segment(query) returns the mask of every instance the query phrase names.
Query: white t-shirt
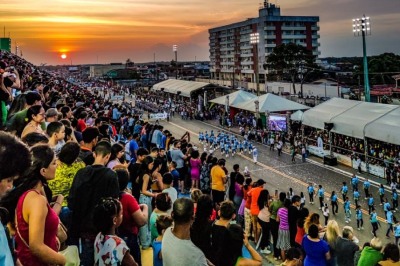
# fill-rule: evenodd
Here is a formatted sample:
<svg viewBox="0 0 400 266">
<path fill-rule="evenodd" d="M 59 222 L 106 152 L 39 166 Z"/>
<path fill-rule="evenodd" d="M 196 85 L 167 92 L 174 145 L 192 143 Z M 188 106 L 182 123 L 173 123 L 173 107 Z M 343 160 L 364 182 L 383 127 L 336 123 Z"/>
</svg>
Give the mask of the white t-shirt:
<svg viewBox="0 0 400 266">
<path fill-rule="evenodd" d="M 183 240 L 176 237 L 172 232 L 172 227 L 169 227 L 165 232 L 162 241 L 162 250 L 163 266 L 188 266 L 186 265 L 195 266 L 207 266 L 207 260 L 203 252 L 196 246 L 195 246 L 191 240 Z"/>
<path fill-rule="evenodd" d="M 174 187 L 170 187 L 165 189 L 161 192 L 165 193 L 169 193 L 168 194 L 171 200 L 171 206 L 172 206 L 177 198 L 177 192 L 175 188 Z"/>
</svg>

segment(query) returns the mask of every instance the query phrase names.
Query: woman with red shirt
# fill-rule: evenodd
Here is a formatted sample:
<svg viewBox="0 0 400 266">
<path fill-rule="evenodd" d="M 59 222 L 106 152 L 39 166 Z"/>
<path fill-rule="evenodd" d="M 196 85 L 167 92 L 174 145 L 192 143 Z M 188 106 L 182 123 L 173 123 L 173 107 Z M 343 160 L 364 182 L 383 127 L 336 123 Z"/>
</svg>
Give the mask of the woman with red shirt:
<svg viewBox="0 0 400 266">
<path fill-rule="evenodd" d="M 123 211 L 123 219 L 121 224 L 119 230 L 118 236 L 124 240 L 130 249 L 130 253 L 138 264 L 141 265 L 141 255 L 140 248 L 138 240 L 138 236 L 139 228 L 146 224 L 148 220 L 148 206 L 145 204 L 138 204 L 137 200 L 133 197 L 127 186 L 130 179 L 129 173 L 125 168 L 122 167 L 115 169 L 118 177 L 120 191 L 120 201 L 122 205 Z"/>
</svg>

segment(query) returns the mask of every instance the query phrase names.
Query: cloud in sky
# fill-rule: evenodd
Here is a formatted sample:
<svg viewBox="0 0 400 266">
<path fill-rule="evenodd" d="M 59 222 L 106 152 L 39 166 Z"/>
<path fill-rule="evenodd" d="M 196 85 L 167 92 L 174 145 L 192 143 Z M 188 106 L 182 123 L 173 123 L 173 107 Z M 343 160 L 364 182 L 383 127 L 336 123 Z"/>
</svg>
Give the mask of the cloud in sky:
<svg viewBox="0 0 400 266">
<path fill-rule="evenodd" d="M 178 44 L 178 60 L 208 60 L 208 29 L 214 27 L 244 20 L 258 15 L 258 5 L 263 0 L 222 0 L 218 1 L 208 0 L 155 0 L 151 1 L 139 0 L 117 0 L 113 1 L 97 0 L 15 0 L 0 3 L 1 26 L 5 26 L 13 39 L 13 47 L 17 43 L 21 48 L 25 57 L 34 63 L 61 64 L 65 63 L 59 57 L 61 51 L 67 52 L 72 63 L 95 63 L 98 58 L 99 63 L 122 62 L 129 58 L 136 62 L 152 61 L 155 52 L 157 60 L 169 61 L 173 58 L 172 45 Z M 371 0 L 271 0 L 280 5 L 282 15 L 311 15 L 320 16 L 321 56 L 361 56 L 361 41 L 352 37 L 351 18 L 365 14 L 371 16 L 373 35 L 368 38 L 368 54 L 376 54 L 387 52 L 399 53 L 400 30 L 398 26 L 398 0 L 382 0 L 378 2 Z"/>
</svg>

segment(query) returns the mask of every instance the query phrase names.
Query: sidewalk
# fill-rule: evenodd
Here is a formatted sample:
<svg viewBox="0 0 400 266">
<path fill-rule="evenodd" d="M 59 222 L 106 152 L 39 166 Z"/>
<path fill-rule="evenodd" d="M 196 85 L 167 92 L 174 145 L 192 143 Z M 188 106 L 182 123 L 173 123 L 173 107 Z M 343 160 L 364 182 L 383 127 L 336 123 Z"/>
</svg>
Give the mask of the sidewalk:
<svg viewBox="0 0 400 266">
<path fill-rule="evenodd" d="M 370 182 L 372 184 L 379 187 L 382 183 L 386 189 L 390 190 L 390 186 L 386 185 L 386 179 L 385 179 L 366 173 L 357 174 L 357 170 L 347 166 L 339 163 L 335 166 L 324 165 L 323 159 L 312 155 L 306 159 L 309 162 L 321 166 L 333 171 L 338 172 L 346 176 L 351 177 L 353 173 L 357 175 L 361 181 L 368 179 Z M 232 132 L 233 134 L 240 135 L 239 128 L 237 127 L 233 127 L 229 128 L 225 127 L 221 127 L 218 120 L 206 120 L 202 121 L 198 121 L 212 126 L 225 131 Z M 284 148 L 283 153 L 289 154 L 288 150 Z M 267 146 L 266 144 L 262 144 L 256 141 L 257 144 Z M 296 155 L 300 158 L 300 155 Z"/>
</svg>

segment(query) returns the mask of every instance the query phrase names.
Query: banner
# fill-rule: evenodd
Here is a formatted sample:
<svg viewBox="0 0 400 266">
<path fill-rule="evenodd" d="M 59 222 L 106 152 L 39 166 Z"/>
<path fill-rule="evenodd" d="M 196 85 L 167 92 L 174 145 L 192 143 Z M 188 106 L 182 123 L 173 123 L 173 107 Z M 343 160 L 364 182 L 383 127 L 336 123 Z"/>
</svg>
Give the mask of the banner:
<svg viewBox="0 0 400 266">
<path fill-rule="evenodd" d="M 321 158 L 322 158 L 326 155 L 328 155 L 331 153 L 327 150 L 323 150 L 315 146 L 313 146 L 309 145 L 307 149 L 308 149 L 309 153 Z"/>
<path fill-rule="evenodd" d="M 160 119 L 162 120 L 167 119 L 167 113 L 150 113 L 149 116 L 149 120 L 160 120 Z"/>
<path fill-rule="evenodd" d="M 348 156 L 343 155 L 338 153 L 333 152 L 333 156 L 337 158 L 338 163 L 340 163 L 346 166 L 351 167 L 352 167 L 352 162 L 350 157 Z"/>
</svg>

